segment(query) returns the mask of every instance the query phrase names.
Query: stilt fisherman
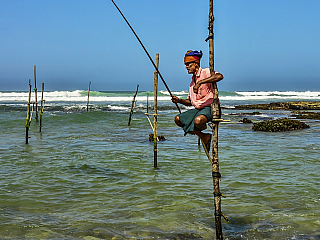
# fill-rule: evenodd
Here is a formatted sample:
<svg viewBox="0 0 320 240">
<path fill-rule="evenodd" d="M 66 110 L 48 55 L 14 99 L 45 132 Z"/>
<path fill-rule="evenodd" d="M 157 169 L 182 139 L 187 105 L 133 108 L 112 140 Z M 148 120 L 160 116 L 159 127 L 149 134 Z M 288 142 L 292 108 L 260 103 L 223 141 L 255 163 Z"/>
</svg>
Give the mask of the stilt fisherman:
<svg viewBox="0 0 320 240">
<path fill-rule="evenodd" d="M 202 50 L 201 52 L 189 50 L 185 55 L 184 60 L 185 67 L 189 73 L 187 74 L 192 74 L 192 80 L 189 87 L 189 94 L 187 99 L 181 99 L 176 96 L 172 96 L 172 102 L 182 104 L 186 106 L 194 106 L 194 109 L 191 109 L 180 114 L 175 117 L 175 123 L 179 126 L 183 128 L 185 135 L 188 133 L 197 135 L 205 144 L 208 152 L 210 148 L 212 135 L 209 133 L 203 133 L 202 131 L 206 129 L 206 123 L 212 120 L 213 116 L 212 117 L 211 105 L 213 101 L 213 87 L 212 83 L 218 82 L 223 79 L 223 75 L 219 72 L 215 72 L 212 76 L 210 73 L 210 69 L 206 68 L 202 69 L 200 66 L 200 62 L 202 55 Z"/>
</svg>

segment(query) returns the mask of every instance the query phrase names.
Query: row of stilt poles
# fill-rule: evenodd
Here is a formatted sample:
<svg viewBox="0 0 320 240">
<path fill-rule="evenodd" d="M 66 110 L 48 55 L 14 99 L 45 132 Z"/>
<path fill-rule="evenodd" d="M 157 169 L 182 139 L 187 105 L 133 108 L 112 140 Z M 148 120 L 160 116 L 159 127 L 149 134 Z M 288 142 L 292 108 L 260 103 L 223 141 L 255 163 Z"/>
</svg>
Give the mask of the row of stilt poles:
<svg viewBox="0 0 320 240">
<path fill-rule="evenodd" d="M 32 89 L 32 86 L 29 78 L 29 90 L 27 108 L 26 127 L 26 144 L 28 144 L 29 135 L 29 131 L 31 124 L 32 118 L 32 114 L 35 109 L 37 115 L 38 112 L 37 109 L 37 101 L 31 102 Z M 42 126 L 42 118 L 44 109 L 44 105 L 45 101 L 43 98 L 44 88 L 44 83 L 42 83 L 42 95 L 41 99 L 40 116 L 40 123 L 39 120 L 39 119 L 36 118 L 36 120 L 39 124 L 39 132 L 41 132 Z"/>
<path fill-rule="evenodd" d="M 38 103 L 37 98 L 36 71 L 36 66 L 34 66 L 34 82 L 35 86 L 34 89 L 35 97 L 35 101 L 31 103 L 32 87 L 31 82 L 29 78 L 29 85 L 27 109 L 26 126 L 26 144 L 28 144 L 29 136 L 29 131 L 32 119 L 32 114 L 35 109 L 35 118 L 36 122 L 39 122 Z M 42 93 L 41 98 L 40 113 L 40 117 L 39 132 L 41 132 L 42 124 L 42 119 L 44 108 L 44 102 L 45 104 L 44 95 L 44 84 L 42 81 Z M 32 104 L 32 109 L 31 107 Z"/>
<path fill-rule="evenodd" d="M 41 132 L 42 128 L 42 121 L 44 109 L 45 100 L 44 99 L 44 84 L 42 81 L 42 89 L 40 105 L 40 120 L 39 118 L 38 105 L 37 92 L 36 73 L 36 66 L 34 66 L 34 87 L 35 101 L 31 103 L 32 87 L 31 82 L 29 78 L 29 91 L 27 107 L 26 127 L 26 144 L 28 144 L 29 134 L 29 129 L 31 124 L 32 116 L 33 111 L 35 110 L 35 118 L 36 122 L 39 122 L 39 132 Z M 88 112 L 89 104 L 89 97 L 91 81 L 89 83 L 88 93 L 87 104 L 87 110 Z M 32 109 L 31 107 L 32 104 Z"/>
</svg>

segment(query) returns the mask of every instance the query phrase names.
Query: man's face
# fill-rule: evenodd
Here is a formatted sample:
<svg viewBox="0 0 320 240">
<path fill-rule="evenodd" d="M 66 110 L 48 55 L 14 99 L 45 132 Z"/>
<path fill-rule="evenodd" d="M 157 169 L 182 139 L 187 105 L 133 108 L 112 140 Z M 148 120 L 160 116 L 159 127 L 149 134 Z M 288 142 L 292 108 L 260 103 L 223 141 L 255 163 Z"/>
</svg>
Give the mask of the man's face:
<svg viewBox="0 0 320 240">
<path fill-rule="evenodd" d="M 185 68 L 187 69 L 189 75 L 190 74 L 195 74 L 197 70 L 196 67 L 196 63 L 194 62 L 190 62 L 185 64 Z"/>
</svg>

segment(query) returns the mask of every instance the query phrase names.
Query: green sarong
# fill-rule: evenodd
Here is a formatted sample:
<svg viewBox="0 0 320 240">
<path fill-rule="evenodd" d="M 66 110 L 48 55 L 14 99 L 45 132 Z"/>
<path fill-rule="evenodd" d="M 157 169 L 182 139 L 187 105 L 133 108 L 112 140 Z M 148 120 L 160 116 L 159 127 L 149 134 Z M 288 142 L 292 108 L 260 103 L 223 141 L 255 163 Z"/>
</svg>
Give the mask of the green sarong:
<svg viewBox="0 0 320 240">
<path fill-rule="evenodd" d="M 209 122 L 213 118 L 211 110 L 211 106 L 208 106 L 202 109 L 192 109 L 182 113 L 178 115 L 183 129 L 185 133 L 185 135 L 190 132 L 194 131 L 196 129 L 194 121 L 197 116 L 202 115 L 206 116 Z"/>
</svg>

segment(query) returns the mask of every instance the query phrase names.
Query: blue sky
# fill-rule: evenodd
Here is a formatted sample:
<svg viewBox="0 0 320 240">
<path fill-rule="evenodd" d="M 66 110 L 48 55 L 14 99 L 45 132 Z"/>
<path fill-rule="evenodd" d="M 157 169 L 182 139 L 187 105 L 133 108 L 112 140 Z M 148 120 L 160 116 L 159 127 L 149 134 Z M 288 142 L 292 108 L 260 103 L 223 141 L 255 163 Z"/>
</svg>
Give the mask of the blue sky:
<svg viewBox="0 0 320 240">
<path fill-rule="evenodd" d="M 135 91 L 137 83 L 140 90 L 153 90 L 153 67 L 140 45 L 110 0 L 54 0 L 0 0 L 0 91 L 28 90 L 28 79 L 33 80 L 33 66 L 36 65 L 38 89 L 44 81 L 46 90 L 66 90 L 87 89 L 90 80 L 92 90 L 128 90 Z M 220 91 L 270 91 L 275 90 L 320 91 L 320 0 L 215 0 L 214 12 L 216 20 L 214 24 L 215 40 L 215 69 L 226 77 L 217 85 Z M 118 5 L 144 44 L 151 56 L 155 58 L 156 53 L 160 54 L 160 70 L 171 91 L 187 90 L 190 82 L 190 77 L 184 68 L 183 57 L 186 51 L 190 49 L 203 51 L 202 67 L 208 67 L 208 44 L 205 40 L 208 34 L 208 14 L 209 0 L 165 0 L 159 1 L 141 0 L 137 1 L 123 0 L 114 0 Z M 165 89 L 164 85 L 159 81 L 159 89 Z"/>
</svg>

